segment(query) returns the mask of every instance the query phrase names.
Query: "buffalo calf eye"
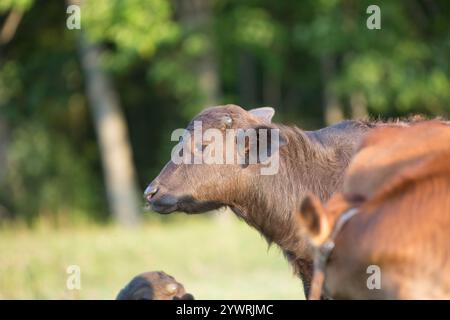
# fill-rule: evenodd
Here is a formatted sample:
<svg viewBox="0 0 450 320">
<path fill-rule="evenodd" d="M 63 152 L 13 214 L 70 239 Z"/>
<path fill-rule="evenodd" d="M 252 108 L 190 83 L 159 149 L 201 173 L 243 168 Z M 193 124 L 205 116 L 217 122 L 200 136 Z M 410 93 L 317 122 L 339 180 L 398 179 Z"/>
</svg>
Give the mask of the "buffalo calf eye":
<svg viewBox="0 0 450 320">
<path fill-rule="evenodd" d="M 207 146 L 208 145 L 202 144 L 197 144 L 196 147 L 196 151 L 201 152 L 203 152 Z"/>
</svg>

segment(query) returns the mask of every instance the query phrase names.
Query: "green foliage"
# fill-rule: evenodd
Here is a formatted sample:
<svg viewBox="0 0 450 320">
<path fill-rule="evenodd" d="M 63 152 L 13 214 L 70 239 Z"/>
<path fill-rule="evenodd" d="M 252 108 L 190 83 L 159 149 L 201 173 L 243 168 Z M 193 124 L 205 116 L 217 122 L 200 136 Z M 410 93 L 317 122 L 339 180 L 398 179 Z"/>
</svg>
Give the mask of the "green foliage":
<svg viewBox="0 0 450 320">
<path fill-rule="evenodd" d="M 81 13 L 82 33 L 101 46 L 103 66 L 110 75 L 121 101 L 128 124 L 140 186 L 144 188 L 169 158 L 171 148 L 170 131 L 183 126 L 205 106 L 207 92 L 202 91 L 199 78 L 205 60 L 211 59 L 220 80 L 220 102 L 240 104 L 247 108 L 270 104 L 277 108 L 277 119 L 309 128 L 323 125 L 324 87 L 332 88 L 350 117 L 350 101 L 355 94 L 365 98 L 369 115 L 385 117 L 401 116 L 411 113 L 445 116 L 450 115 L 450 43 L 449 22 L 450 2 L 441 0 L 379 1 L 381 12 L 381 30 L 366 29 L 367 8 L 373 1 L 343 0 L 270 1 L 266 0 L 206 0 L 211 6 L 190 7 L 190 15 L 180 9 L 182 1 L 153 0 L 143 1 L 97 0 L 84 2 Z M 25 12 L 12 40 L 0 47 L 0 121 L 7 123 L 11 138 L 1 137 L 8 142 L 8 163 L 6 180 L 0 182 L 0 204 L 14 215 L 31 219 L 40 214 L 53 212 L 59 215 L 100 215 L 107 211 L 102 184 L 100 156 L 85 94 L 86 90 L 77 50 L 77 31 L 65 29 L 66 6 L 64 1 L 2 0 L 0 4 L 0 29 L 12 8 Z M 323 60 L 333 61 L 333 70 L 324 72 Z"/>
<path fill-rule="evenodd" d="M 76 152 L 66 139 L 56 136 L 51 136 L 43 125 L 31 122 L 23 125 L 14 131 L 7 157 L 7 172 L 6 181 L 8 200 L 13 203 L 18 215 L 23 217 L 31 224 L 39 215 L 58 220 L 73 221 L 81 216 L 95 218 L 101 217 L 102 212 L 96 212 L 98 205 L 101 201 L 102 190 L 96 181 L 91 180 L 92 173 L 85 158 Z"/>
<path fill-rule="evenodd" d="M 16 61 L 7 61 L 2 67 L 0 75 L 0 107 L 5 108 L 6 103 L 12 100 L 15 94 L 19 93 L 23 90 L 22 85 L 20 79 L 18 67 Z"/>
<path fill-rule="evenodd" d="M 447 18 L 445 14 L 431 13 L 418 7 L 419 3 L 411 2 L 408 6 L 393 2 L 386 2 L 381 5 L 382 19 L 382 29 L 377 31 L 369 31 L 363 28 L 353 28 L 346 33 L 348 39 L 339 51 L 343 61 L 336 83 L 341 95 L 345 96 L 352 92 L 360 90 L 366 95 L 372 113 L 403 114 L 410 112 L 420 112 L 432 115 L 448 115 L 450 110 L 449 104 L 450 98 L 449 66 L 441 57 L 450 55 L 449 38 L 448 33 L 442 32 L 440 23 L 433 26 L 433 22 L 437 22 Z M 368 1 L 358 6 L 359 16 L 364 18 L 363 11 L 368 6 Z M 423 19 L 423 25 L 412 23 L 419 15 Z M 438 6 L 447 7 L 445 3 L 439 2 Z M 365 20 L 361 19 L 360 25 L 364 24 Z"/>
<path fill-rule="evenodd" d="M 26 10 L 30 8 L 34 1 L 35 0 L 2 0 L 0 3 L 0 13 L 10 10 L 11 8 L 25 11 Z"/>
<path fill-rule="evenodd" d="M 117 48 L 112 52 L 105 54 L 105 62 L 107 66 L 124 71 L 129 65 L 135 57 L 147 58 L 152 56 L 156 51 L 158 46 L 176 39 L 179 31 L 176 24 L 171 19 L 171 7 L 169 1 L 161 0 L 157 0 L 141 1 L 137 0 L 125 1 L 116 0 L 112 1 L 108 0 L 101 0 L 97 1 L 86 1 L 82 8 L 82 25 L 87 34 L 89 39 L 95 42 L 109 42 Z"/>
</svg>

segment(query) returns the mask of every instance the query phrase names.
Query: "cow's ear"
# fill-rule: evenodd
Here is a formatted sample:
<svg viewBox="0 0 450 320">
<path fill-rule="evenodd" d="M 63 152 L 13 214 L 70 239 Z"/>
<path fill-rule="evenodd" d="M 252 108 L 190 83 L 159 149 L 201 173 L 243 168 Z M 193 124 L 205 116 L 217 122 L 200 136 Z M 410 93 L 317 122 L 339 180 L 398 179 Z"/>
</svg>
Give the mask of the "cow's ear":
<svg viewBox="0 0 450 320">
<path fill-rule="evenodd" d="M 312 243 L 316 246 L 320 246 L 329 236 L 329 225 L 326 212 L 319 199 L 315 196 L 309 193 L 304 199 L 301 204 L 300 209 L 296 216 L 299 229 L 307 235 Z"/>
<path fill-rule="evenodd" d="M 259 155 L 260 148 L 267 148 L 262 152 L 264 153 L 265 151 L 268 157 L 272 156 L 274 153 L 278 152 L 279 148 L 287 144 L 287 140 L 283 134 L 278 128 L 267 126 L 259 126 L 255 128 L 256 132 L 257 139 L 258 145 L 258 151 Z"/>
<path fill-rule="evenodd" d="M 248 112 L 252 115 L 257 118 L 264 123 L 270 124 L 275 113 L 275 110 L 271 107 L 260 107 L 262 108 L 257 108 L 249 110 Z"/>
<path fill-rule="evenodd" d="M 243 163 L 242 167 L 245 168 L 250 164 L 267 164 L 272 156 L 277 153 L 281 147 L 287 144 L 287 140 L 279 129 L 275 127 L 267 125 L 259 125 L 259 126 L 245 130 L 238 130 L 236 139 L 238 156 L 242 159 L 240 163 Z"/>
</svg>

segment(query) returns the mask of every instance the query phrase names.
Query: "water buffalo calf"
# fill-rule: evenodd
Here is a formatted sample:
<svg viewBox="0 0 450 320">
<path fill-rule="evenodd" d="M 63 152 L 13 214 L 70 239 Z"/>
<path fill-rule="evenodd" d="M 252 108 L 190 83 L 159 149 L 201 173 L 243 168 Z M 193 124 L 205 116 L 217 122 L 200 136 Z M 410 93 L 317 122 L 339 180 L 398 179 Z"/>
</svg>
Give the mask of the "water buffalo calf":
<svg viewBox="0 0 450 320">
<path fill-rule="evenodd" d="M 312 273 L 312 252 L 307 242 L 296 231 L 293 213 L 300 205 L 305 195 L 310 192 L 316 195 L 322 200 L 327 200 L 335 190 L 341 190 L 344 171 L 365 133 L 379 124 L 361 121 L 344 121 L 332 126 L 315 131 L 304 131 L 294 126 L 288 126 L 272 123 L 274 109 L 266 107 L 249 110 L 231 104 L 206 109 L 193 119 L 186 129 L 192 134 L 196 120 L 202 122 L 203 131 L 213 128 L 223 132 L 227 129 L 278 129 L 282 144 L 279 150 L 279 172 L 273 175 L 262 175 L 260 170 L 263 164 L 255 163 L 247 165 L 233 164 L 177 164 L 170 160 L 146 190 L 145 195 L 152 210 L 165 214 L 177 211 L 192 213 L 201 213 L 227 206 L 239 217 L 258 230 L 270 243 L 274 242 L 281 247 L 297 274 L 302 278 L 304 287 L 307 293 Z M 255 141 L 256 147 L 260 141 Z"/>
</svg>

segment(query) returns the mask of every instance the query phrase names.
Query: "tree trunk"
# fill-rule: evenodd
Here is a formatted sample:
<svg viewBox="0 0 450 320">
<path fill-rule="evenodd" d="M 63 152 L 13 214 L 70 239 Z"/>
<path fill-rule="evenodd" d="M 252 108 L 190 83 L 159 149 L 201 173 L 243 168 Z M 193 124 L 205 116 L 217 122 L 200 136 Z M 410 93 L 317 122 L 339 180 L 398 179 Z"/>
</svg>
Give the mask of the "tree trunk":
<svg viewBox="0 0 450 320">
<path fill-rule="evenodd" d="M 343 110 L 337 94 L 332 86 L 332 82 L 335 76 L 336 68 L 336 63 L 334 58 L 330 56 L 325 56 L 321 58 L 321 68 L 323 85 L 324 103 L 324 118 L 326 125 L 330 125 L 334 123 L 338 122 L 344 119 Z"/>
<path fill-rule="evenodd" d="M 137 224 L 139 220 L 140 206 L 134 166 L 132 160 L 132 153 L 128 135 L 126 121 L 121 109 L 118 96 L 107 75 L 102 69 L 100 59 L 100 50 L 96 45 L 87 43 L 80 33 L 79 51 L 86 84 L 87 95 L 100 147 L 105 182 L 110 209 L 116 221 L 122 225 L 133 226 Z"/>
<path fill-rule="evenodd" d="M 23 16 L 23 12 L 19 10 L 13 8 L 9 13 L 0 31 L 0 65 L 3 65 L 2 52 L 3 47 L 10 42 L 13 38 L 21 21 Z M 0 189 L 5 187 L 5 182 L 7 166 L 7 150 L 9 146 L 11 138 L 11 131 L 10 127 L 2 114 L 0 109 Z M 11 217 L 11 215 L 7 208 L 0 203 L 0 220 L 7 217 Z"/>
<path fill-rule="evenodd" d="M 8 43 L 14 36 L 16 32 L 18 26 L 23 16 L 23 12 L 19 10 L 16 9 L 12 9 L 9 13 L 7 17 L 3 26 L 0 31 L 0 45 L 3 45 Z"/>
</svg>

